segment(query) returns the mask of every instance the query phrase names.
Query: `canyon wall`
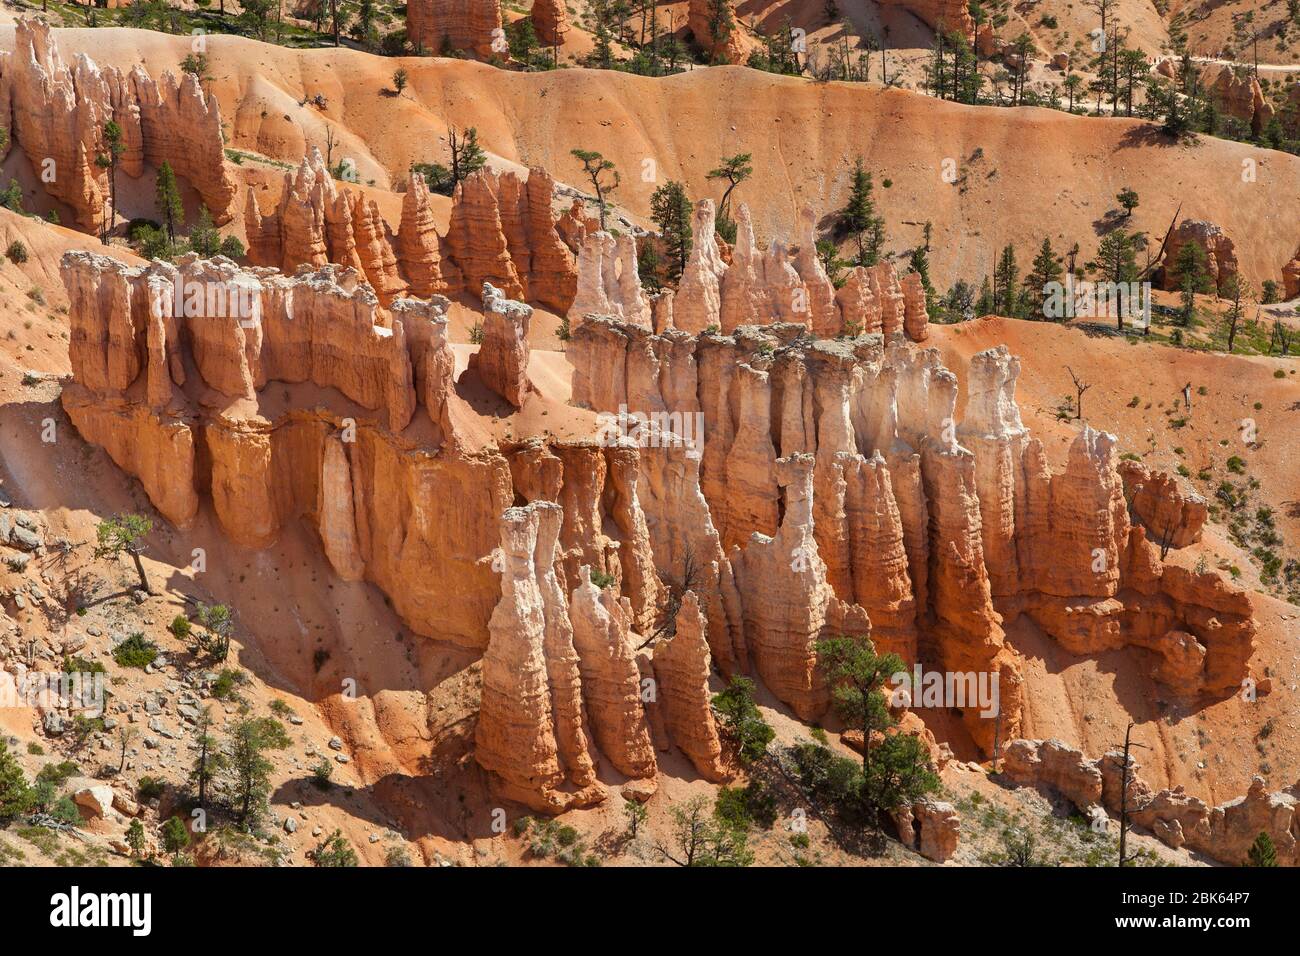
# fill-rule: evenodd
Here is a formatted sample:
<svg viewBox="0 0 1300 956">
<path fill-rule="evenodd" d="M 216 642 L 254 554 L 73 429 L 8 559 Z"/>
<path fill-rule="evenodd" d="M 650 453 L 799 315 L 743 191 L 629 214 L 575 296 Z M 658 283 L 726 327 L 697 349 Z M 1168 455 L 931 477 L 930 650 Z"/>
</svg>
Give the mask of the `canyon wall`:
<svg viewBox="0 0 1300 956">
<path fill-rule="evenodd" d="M 970 39 L 974 32 L 974 22 L 970 14 L 968 5 L 960 0 L 882 0 L 887 5 L 901 7 L 914 15 L 937 32 L 942 31 L 946 33 L 957 32 Z"/>
<path fill-rule="evenodd" d="M 509 60 L 509 49 L 505 37 L 499 4 L 494 0 L 412 0 L 406 7 L 407 34 L 411 42 L 428 54 L 441 55 L 458 51 L 482 60 Z"/>
<path fill-rule="evenodd" d="M 484 650 L 477 757 L 503 795 L 547 812 L 606 799 L 593 771 L 598 751 L 630 779 L 624 791 L 642 800 L 653 794 L 657 765 L 653 727 L 675 726 L 684 752 L 710 780 L 725 776 L 717 729 L 709 716 L 710 633 L 729 635 L 739 612 L 713 599 L 730 567 L 717 547 L 707 574 L 686 574 L 681 580 L 714 587 L 710 599 L 682 620 L 680 632 L 655 632 L 668 593 L 650 549 L 661 540 L 664 565 L 695 559 L 671 542 L 708 540 L 707 514 L 691 514 L 662 483 L 669 456 L 625 442 L 534 440 L 475 448 L 454 424 L 473 414 L 456 395 L 444 297 L 396 300 L 387 311 L 356 270 L 330 264 L 289 277 L 267 268 L 242 269 L 220 257 L 129 267 L 113 259 L 79 251 L 66 254 L 60 268 L 70 301 L 72 381 L 64 388 L 63 407 L 83 438 L 103 447 L 120 467 L 139 478 L 155 507 L 178 529 L 192 524 L 202 496 L 211 499 L 217 520 L 231 540 L 250 549 L 268 547 L 291 521 L 302 520 L 319 534 L 323 552 L 340 578 L 374 582 L 414 632 Z M 471 360 L 486 382 L 521 403 L 532 399 L 526 383 L 526 307 L 485 286 L 484 312 L 500 325 Z M 664 715 L 651 706 L 660 694 L 641 695 L 662 670 Z"/>
<path fill-rule="evenodd" d="M 806 207 L 800 212 L 798 250 L 792 255 L 783 242 L 774 239 L 765 252 L 758 249 L 747 204 L 738 206 L 736 241 L 725 261 L 715 231 L 715 208 L 711 199 L 698 201 L 692 219 L 692 247 L 677 289 L 651 302 L 642 289 L 637 269 L 636 241 L 630 233 L 614 237 L 602 231 L 589 232 L 581 241 L 577 259 L 577 292 L 567 312 L 573 329 L 591 315 L 610 317 L 658 331 L 674 328 L 691 334 L 717 330 L 729 335 L 741 326 L 787 322 L 803 324 L 815 338 L 878 332 L 888 335 L 901 329 L 913 342 L 925 340 L 929 318 L 919 274 L 905 274 L 901 283 L 891 263 L 849 269 L 842 287 L 837 291 L 816 253 L 815 214 Z"/>
<path fill-rule="evenodd" d="M 166 163 L 196 190 L 218 225 L 229 220 L 237 188 L 225 162 L 221 114 L 216 99 L 205 94 L 196 76 L 184 72 L 180 78 L 167 71 L 156 81 L 138 65 L 126 74 L 115 68 L 100 69 L 88 56 L 79 53 L 70 67 L 64 64 L 46 23 L 20 17 L 15 26 L 15 50 L 0 54 L 0 126 L 11 134 L 3 155 L 15 147 L 24 152 L 42 186 L 52 197 L 74 209 L 77 227 L 97 234 L 111 217 L 109 172 L 96 164 L 97 157 L 110 153 L 104 135 L 104 125 L 114 120 L 123 132 L 117 172 L 135 180 Z"/>
<path fill-rule="evenodd" d="M 365 276 L 385 306 L 408 293 L 423 298 L 436 294 L 477 296 L 485 281 L 501 288 L 507 296 L 536 302 L 562 312 L 570 309 L 577 291 L 578 277 L 575 256 L 558 233 L 551 208 L 555 182 L 545 170 L 534 167 L 523 180 L 512 171 L 479 170 L 456 186 L 447 236 L 438 236 L 424 178 L 414 171 L 409 172 L 398 232 L 394 235 L 380 216 L 376 203 L 357 191 L 336 184 L 319 151 L 314 147 L 295 172 L 286 174 L 277 209 L 263 213 L 254 192 L 247 195 L 245 220 L 250 262 L 291 272 L 301 265 L 317 267 L 329 263 L 352 267 Z"/>
<path fill-rule="evenodd" d="M 1125 759 L 1122 749 L 1111 750 L 1098 759 L 1088 759 L 1082 752 L 1057 740 L 1021 740 L 1010 741 L 1005 751 L 1002 772 L 1017 784 L 1043 787 L 1063 795 L 1087 816 L 1091 808 L 1098 806 L 1118 817 L 1124 802 L 1131 823 L 1146 830 L 1171 847 L 1194 850 L 1228 866 L 1245 866 L 1250 848 L 1259 833 L 1267 833 L 1274 844 L 1280 866 L 1300 866 L 1300 783 L 1278 791 L 1269 791 L 1263 778 L 1255 776 L 1247 794 L 1213 807 L 1185 792 L 1182 786 L 1156 792 L 1139 776 L 1140 765 L 1134 755 L 1129 757 L 1127 795 L 1124 783 Z"/>
<path fill-rule="evenodd" d="M 802 323 L 739 327 L 732 333 L 653 332 L 638 324 L 588 315 L 570 341 L 574 403 L 616 418 L 644 444 L 679 446 L 733 572 L 741 610 L 739 636 L 714 633 L 710 645 L 720 666 L 746 652 L 770 689 L 806 720 L 826 710 L 812 648 L 819 634 L 868 633 L 879 648 L 948 672 L 998 674 L 1002 725 L 968 707 L 963 713 L 972 738 L 988 753 L 996 733 L 1014 737 L 1019 715 L 1022 662 L 1004 638 L 1004 622 L 1024 614 L 1077 655 L 1130 646 L 1149 652 L 1156 677 L 1183 695 L 1231 693 L 1246 675 L 1255 631 L 1248 595 L 1213 572 L 1199 574 L 1162 563 L 1144 528 L 1131 519 L 1112 437 L 1085 427 L 1074 440 L 1064 472 L 1048 469 L 1042 446 L 1023 426 L 1014 398 L 1020 363 L 1003 346 L 978 354 L 971 362 L 966 416 L 956 421 L 957 379 L 939 363 L 938 351 L 913 347 L 902 333 L 813 341 Z M 642 468 L 659 467 L 648 455 Z"/>
<path fill-rule="evenodd" d="M 997 702 L 957 704 L 970 737 L 984 752 L 1019 733 L 1024 663 L 1005 637 L 1004 622 L 1023 614 L 1077 655 L 1129 646 L 1148 656 L 1154 677 L 1182 696 L 1232 693 L 1246 674 L 1255 631 L 1247 594 L 1218 576 L 1164 564 L 1131 513 L 1110 436 L 1085 427 L 1075 438 L 1064 471 L 1052 472 L 1014 402 L 1020 363 L 1001 346 L 971 359 L 965 418 L 957 422 L 957 380 L 932 350 L 908 342 L 905 319 L 893 332 L 817 341 L 803 322 L 690 333 L 588 314 L 571 339 L 574 415 L 591 418 L 591 438 L 485 443 L 456 427 L 476 414 L 457 394 L 444 297 L 394 300 L 387 310 L 357 269 L 328 264 L 293 275 L 192 256 L 136 268 L 84 252 L 67 253 L 61 267 L 69 298 L 71 380 L 62 399 L 73 425 L 140 480 L 160 513 L 183 529 L 205 496 L 235 543 L 264 548 L 294 519 L 312 526 L 339 577 L 375 583 L 414 632 L 484 649 L 481 762 L 510 797 L 548 811 L 596 799 L 587 768 L 597 748 L 626 780 L 624 794 L 642 800 L 653 792 L 659 742 L 671 734 L 706 778 L 725 772 L 715 728 L 707 723 L 710 671 L 757 674 L 803 721 L 819 720 L 830 704 L 815 645 L 824 636 L 857 635 L 928 669 L 998 680 Z M 485 337 L 468 371 L 518 408 L 539 400 L 527 378 L 529 307 L 484 282 Z"/>
</svg>

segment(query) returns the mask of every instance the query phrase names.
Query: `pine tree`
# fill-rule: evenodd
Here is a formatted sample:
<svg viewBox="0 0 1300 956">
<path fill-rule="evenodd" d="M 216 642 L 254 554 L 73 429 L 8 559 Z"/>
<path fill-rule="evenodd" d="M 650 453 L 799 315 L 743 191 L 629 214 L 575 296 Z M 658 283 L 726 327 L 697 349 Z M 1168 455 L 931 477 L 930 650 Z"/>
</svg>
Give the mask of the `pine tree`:
<svg viewBox="0 0 1300 956">
<path fill-rule="evenodd" d="M 685 268 L 692 244 L 691 220 L 692 208 L 684 185 L 675 181 L 669 181 L 656 189 L 651 197 L 651 215 L 654 222 L 659 226 L 661 239 L 668 260 L 667 279 L 677 282 Z"/>
<path fill-rule="evenodd" d="M 225 780 L 227 792 L 239 821 L 247 826 L 254 824 L 264 811 L 271 787 L 270 774 L 275 767 L 263 754 L 268 750 L 285 748 L 290 741 L 281 724 L 273 718 L 246 718 L 236 723 L 230 732 Z"/>
<path fill-rule="evenodd" d="M 219 750 L 215 739 L 210 734 L 212 720 L 209 708 L 204 708 L 195 724 L 197 752 L 190 779 L 197 791 L 198 806 L 205 809 L 208 805 L 208 788 L 226 770 L 226 755 Z"/>
<path fill-rule="evenodd" d="M 134 856 L 140 857 L 145 847 L 145 834 L 143 826 L 141 822 L 138 818 L 133 818 L 126 832 L 126 841 Z"/>
<path fill-rule="evenodd" d="M 719 234 L 729 242 L 734 242 L 735 234 L 735 226 L 731 216 L 731 197 L 734 190 L 752 175 L 753 167 L 750 163 L 752 154 L 745 153 L 723 158 L 722 164 L 707 173 L 707 179 L 723 179 L 728 183 L 719 204 L 715 219 L 715 225 Z"/>
<path fill-rule="evenodd" d="M 173 861 L 178 862 L 182 852 L 190 843 L 190 834 L 183 820 L 178 816 L 171 816 L 161 828 L 163 845 L 164 849 L 173 855 Z"/>
<path fill-rule="evenodd" d="M 929 267 L 927 251 L 925 246 L 918 246 L 913 251 L 909 259 L 909 268 L 920 276 L 922 286 L 925 292 L 927 312 L 934 312 L 936 299 L 936 292 L 931 282 L 929 271 Z"/>
<path fill-rule="evenodd" d="M 1019 302 L 1018 287 L 1019 274 L 1013 245 L 1008 245 L 1003 249 L 994 272 L 993 285 L 994 308 L 1001 315 L 1013 318 L 1017 316 Z"/>
<path fill-rule="evenodd" d="M 451 161 L 451 184 L 452 188 L 469 176 L 486 166 L 486 155 L 477 142 L 477 129 L 473 127 L 458 131 L 454 126 L 449 129 L 448 139 Z"/>
<path fill-rule="evenodd" d="M 222 241 L 219 233 L 215 227 L 211 216 L 206 206 L 201 206 L 197 222 L 191 231 L 189 239 L 190 249 L 206 259 L 220 254 Z"/>
<path fill-rule="evenodd" d="M 1136 250 L 1132 236 L 1123 230 L 1117 229 L 1108 234 L 1100 243 L 1096 260 L 1090 264 L 1104 281 L 1116 283 L 1126 283 L 1134 280 L 1138 271 L 1136 263 Z"/>
<path fill-rule="evenodd" d="M 33 791 L 26 779 L 22 769 L 15 758 L 8 752 L 6 740 L 0 736 L 0 827 L 33 808 Z"/>
<path fill-rule="evenodd" d="M 115 121 L 111 120 L 103 126 L 103 138 L 107 150 L 106 154 L 97 158 L 97 165 L 108 169 L 110 181 L 110 216 L 105 228 L 105 234 L 115 224 L 117 215 L 116 177 L 117 167 L 121 156 L 125 149 L 122 129 Z"/>
<path fill-rule="evenodd" d="M 877 215 L 873 194 L 874 185 L 871 173 L 865 170 L 861 156 L 855 162 L 848 202 L 840 212 L 837 224 L 838 232 L 854 240 L 858 252 L 853 264 L 867 266 L 877 265 L 883 245 L 883 219 Z"/>
<path fill-rule="evenodd" d="M 816 646 L 818 663 L 833 690 L 832 702 L 835 712 L 850 727 L 863 733 L 861 801 L 874 829 L 879 829 L 880 811 L 889 812 L 903 805 L 910 805 L 925 794 L 939 789 L 939 779 L 930 768 L 928 754 L 917 738 L 909 734 L 888 734 L 897 721 L 890 714 L 883 688 L 890 676 L 905 669 L 901 658 L 895 654 L 877 654 L 872 641 L 861 637 L 836 637 L 818 641 Z M 872 738 L 878 734 L 881 742 L 873 745 Z"/>
<path fill-rule="evenodd" d="M 1035 319 L 1046 318 L 1045 303 L 1049 296 L 1048 286 L 1053 283 L 1059 283 L 1064 271 L 1062 264 L 1063 258 L 1056 254 L 1051 245 L 1050 239 L 1045 237 L 1024 281 L 1026 297 L 1033 314 L 1027 313 L 1027 317 Z"/>
<path fill-rule="evenodd" d="M 995 311 L 995 299 L 989 277 L 985 276 L 982 281 L 979 294 L 974 306 L 974 317 L 980 317 L 991 314 Z"/>
<path fill-rule="evenodd" d="M 595 191 L 599 208 L 600 229 L 605 230 L 608 204 L 607 195 L 618 187 L 621 181 L 621 177 L 612 161 L 604 158 L 600 152 L 574 148 L 569 152 L 581 162 L 584 172 L 592 184 Z M 604 178 L 606 172 L 612 173 L 612 183 Z"/>
<path fill-rule="evenodd" d="M 1229 353 L 1233 352 L 1236 337 L 1246 312 L 1244 300 L 1250 296 L 1250 289 L 1245 279 L 1234 273 L 1228 278 L 1222 295 L 1229 300 L 1229 307 L 1223 315 L 1222 321 L 1226 335 L 1226 349 Z"/>
<path fill-rule="evenodd" d="M 183 207 L 177 182 L 171 166 L 168 162 L 164 161 L 158 170 L 156 182 L 156 198 L 159 214 L 163 220 L 169 243 L 175 247 L 177 227 L 183 222 Z"/>
<path fill-rule="evenodd" d="M 1208 259 L 1205 251 L 1200 244 L 1194 241 L 1187 241 L 1180 247 L 1173 263 L 1173 274 L 1180 290 L 1180 301 L 1179 324 L 1185 327 L 1190 326 L 1195 312 L 1195 294 L 1200 293 L 1208 293 L 1212 287 L 1208 271 Z"/>
<path fill-rule="evenodd" d="M 1253 842 L 1248 852 L 1247 865 L 1251 867 L 1278 867 L 1278 863 L 1275 845 L 1267 833 L 1261 831 Z"/>
<path fill-rule="evenodd" d="M 1117 201 L 1125 211 L 1125 218 L 1131 218 L 1134 209 L 1139 205 L 1139 198 L 1137 192 L 1126 186 L 1116 196 Z"/>
</svg>

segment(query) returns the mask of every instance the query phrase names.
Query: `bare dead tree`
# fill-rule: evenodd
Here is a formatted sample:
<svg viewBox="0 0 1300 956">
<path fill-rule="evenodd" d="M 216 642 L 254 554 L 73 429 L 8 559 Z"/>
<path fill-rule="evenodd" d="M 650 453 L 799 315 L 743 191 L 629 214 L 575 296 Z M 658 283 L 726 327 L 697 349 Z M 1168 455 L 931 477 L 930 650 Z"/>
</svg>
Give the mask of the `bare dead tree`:
<svg viewBox="0 0 1300 956">
<path fill-rule="evenodd" d="M 695 559 L 692 547 L 688 545 L 683 556 L 681 577 L 675 580 L 671 576 L 661 572 L 659 578 L 668 596 L 661 611 L 660 622 L 649 636 L 635 649 L 640 650 L 660 639 L 674 636 L 676 629 L 676 619 L 686 592 L 694 590 L 699 581 L 699 568 Z"/>
<path fill-rule="evenodd" d="M 1066 367 L 1072 379 L 1076 390 L 1076 411 L 1075 420 L 1082 420 L 1082 402 L 1084 393 L 1092 387 L 1092 383 L 1085 383 L 1075 374 L 1069 366 Z"/>
<path fill-rule="evenodd" d="M 1132 746 L 1150 749 L 1141 744 L 1132 744 L 1131 739 L 1131 734 L 1134 724 L 1130 721 L 1127 726 L 1123 748 L 1123 763 L 1121 777 L 1121 795 L 1120 819 L 1121 825 L 1117 866 L 1122 867 L 1126 865 L 1127 859 L 1126 853 L 1128 826 L 1128 805 L 1127 800 L 1132 762 L 1130 752 Z"/>
<path fill-rule="evenodd" d="M 1161 562 L 1165 560 L 1172 546 L 1172 533 L 1173 519 L 1171 518 L 1166 520 L 1159 544 Z"/>
</svg>

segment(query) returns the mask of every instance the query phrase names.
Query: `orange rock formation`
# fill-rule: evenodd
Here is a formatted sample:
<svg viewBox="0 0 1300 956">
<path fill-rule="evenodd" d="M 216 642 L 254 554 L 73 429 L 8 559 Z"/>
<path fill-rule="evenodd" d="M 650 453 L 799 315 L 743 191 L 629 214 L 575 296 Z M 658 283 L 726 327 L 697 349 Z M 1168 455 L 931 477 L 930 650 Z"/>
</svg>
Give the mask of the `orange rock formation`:
<svg viewBox="0 0 1300 956">
<path fill-rule="evenodd" d="M 74 209 L 77 224 L 86 231 L 99 232 L 111 215 L 108 172 L 96 165 L 96 157 L 108 153 L 103 131 L 105 123 L 115 120 L 122 131 L 124 150 L 119 160 L 119 172 L 135 180 L 167 161 L 178 177 L 192 184 L 219 225 L 229 220 L 236 187 L 224 160 L 221 116 L 216 100 L 205 95 L 195 75 L 185 73 L 179 80 L 168 71 L 155 81 L 138 65 L 126 74 L 115 68 L 100 69 L 91 59 L 80 53 L 70 68 L 63 62 L 46 22 L 20 17 L 15 26 L 15 52 L 0 54 L 0 126 L 10 132 L 9 148 L 19 148 L 27 155 L 38 180 L 51 196 Z"/>
<path fill-rule="evenodd" d="M 1300 866 L 1300 784 L 1270 793 L 1263 778 L 1255 777 L 1246 795 L 1212 808 L 1180 787 L 1155 792 L 1140 778 L 1138 761 L 1130 755 L 1128 773 L 1127 812 L 1132 823 L 1147 830 L 1168 845 L 1177 848 L 1185 846 L 1230 866 L 1245 865 L 1251 844 L 1261 832 L 1269 834 L 1276 848 L 1280 865 Z M 1124 757 L 1122 750 L 1111 751 L 1095 761 L 1060 741 L 1014 740 L 1008 744 L 1002 770 L 1014 781 L 1025 786 L 1043 786 L 1062 794 L 1084 812 L 1098 804 L 1114 815 L 1120 814 L 1123 785 Z"/>
<path fill-rule="evenodd" d="M 411 41 L 431 54 L 440 55 L 448 48 L 470 54 L 481 60 L 509 60 L 509 48 L 504 33 L 499 4 L 494 0 L 412 0 L 407 7 L 407 33 Z"/>
<path fill-rule="evenodd" d="M 393 236 L 380 216 L 376 204 L 356 191 L 337 185 L 315 147 L 294 174 L 287 173 L 276 212 L 263 214 L 253 191 L 248 193 L 245 219 L 250 261 L 291 272 L 300 265 L 318 266 L 331 262 L 357 269 L 367 278 L 385 306 L 403 295 L 464 294 L 478 296 L 485 281 L 501 288 L 508 297 L 535 301 L 562 311 L 570 308 L 577 290 L 576 259 L 559 235 L 550 209 L 555 183 L 546 171 L 535 167 L 524 181 L 512 172 L 479 171 L 457 186 L 447 237 L 438 238 L 426 184 L 416 172 L 409 174 L 398 235 Z"/>
</svg>

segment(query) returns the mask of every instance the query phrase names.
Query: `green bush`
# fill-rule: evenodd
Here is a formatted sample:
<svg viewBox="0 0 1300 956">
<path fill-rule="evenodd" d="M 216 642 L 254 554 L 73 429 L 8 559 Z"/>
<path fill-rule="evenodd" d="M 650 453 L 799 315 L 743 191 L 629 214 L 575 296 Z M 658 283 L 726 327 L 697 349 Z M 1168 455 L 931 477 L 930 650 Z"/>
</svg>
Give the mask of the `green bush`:
<svg viewBox="0 0 1300 956">
<path fill-rule="evenodd" d="M 160 779 L 150 776 L 142 776 L 138 782 L 136 791 L 138 799 L 142 802 L 150 802 L 161 797 L 165 789 L 165 783 Z"/>
<path fill-rule="evenodd" d="M 8 247 L 6 251 L 6 255 L 9 260 L 16 264 L 22 264 L 27 262 L 29 257 L 27 248 L 23 242 L 19 240 L 14 240 Z"/>
<path fill-rule="evenodd" d="M 113 651 L 113 657 L 116 663 L 123 667 L 144 669 L 158 657 L 158 647 L 146 639 L 142 633 L 136 631 L 115 647 Z"/>
<path fill-rule="evenodd" d="M 7 742 L 4 737 L 0 735 L 0 827 L 27 812 L 32 808 L 34 796 L 21 767 L 13 756 L 8 753 Z"/>
<path fill-rule="evenodd" d="M 219 700 L 227 700 L 233 696 L 236 687 L 244 682 L 243 674 L 238 670 L 231 668 L 225 668 L 219 674 L 211 687 L 211 696 Z"/>
</svg>

